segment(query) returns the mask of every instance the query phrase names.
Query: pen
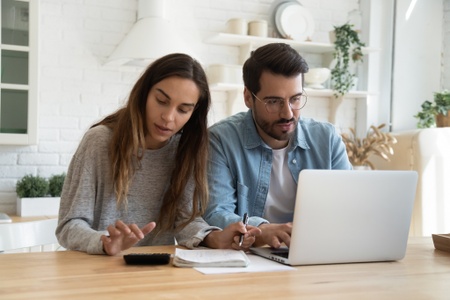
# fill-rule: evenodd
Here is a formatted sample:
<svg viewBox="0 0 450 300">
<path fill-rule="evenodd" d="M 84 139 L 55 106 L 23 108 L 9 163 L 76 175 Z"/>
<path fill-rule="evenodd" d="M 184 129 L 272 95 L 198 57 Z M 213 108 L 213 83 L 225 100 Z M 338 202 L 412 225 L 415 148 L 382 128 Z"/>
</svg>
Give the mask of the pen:
<svg viewBox="0 0 450 300">
<path fill-rule="evenodd" d="M 244 226 L 247 227 L 248 221 L 248 214 L 246 213 L 244 213 L 243 220 Z M 242 234 L 240 238 L 239 245 L 240 246 L 242 246 L 243 241 L 244 237 L 244 234 Z"/>
</svg>

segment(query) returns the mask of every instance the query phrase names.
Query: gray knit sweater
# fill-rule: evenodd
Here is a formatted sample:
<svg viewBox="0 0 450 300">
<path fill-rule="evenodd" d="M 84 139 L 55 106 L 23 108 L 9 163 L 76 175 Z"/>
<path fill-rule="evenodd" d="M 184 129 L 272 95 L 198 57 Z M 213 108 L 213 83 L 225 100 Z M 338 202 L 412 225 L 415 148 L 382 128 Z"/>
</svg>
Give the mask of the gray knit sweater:
<svg viewBox="0 0 450 300">
<path fill-rule="evenodd" d="M 67 249 L 83 251 L 92 254 L 103 254 L 103 247 L 100 236 L 107 233 L 106 228 L 117 220 L 121 220 L 127 224 L 136 223 L 141 229 L 145 224 L 158 219 L 163 196 L 168 184 L 174 165 L 176 151 L 180 136 L 174 136 L 167 145 L 160 149 L 154 150 L 145 150 L 141 165 L 132 179 L 129 190 L 127 208 L 116 208 L 116 198 L 114 194 L 110 164 L 108 156 L 108 145 L 112 136 L 112 131 L 105 126 L 97 126 L 87 131 L 71 161 L 62 192 L 58 224 L 56 235 L 60 244 Z M 167 245 L 174 244 L 175 238 L 179 244 L 192 248 L 198 245 L 210 231 L 217 228 L 208 225 L 202 218 L 198 217 L 177 234 L 173 231 L 160 233 L 156 237 L 156 232 L 152 232 L 137 244 L 138 246 L 151 245 Z M 176 222 L 178 224 L 189 218 L 194 188 L 193 180 L 190 180 L 183 196 L 183 209 L 179 210 Z"/>
</svg>

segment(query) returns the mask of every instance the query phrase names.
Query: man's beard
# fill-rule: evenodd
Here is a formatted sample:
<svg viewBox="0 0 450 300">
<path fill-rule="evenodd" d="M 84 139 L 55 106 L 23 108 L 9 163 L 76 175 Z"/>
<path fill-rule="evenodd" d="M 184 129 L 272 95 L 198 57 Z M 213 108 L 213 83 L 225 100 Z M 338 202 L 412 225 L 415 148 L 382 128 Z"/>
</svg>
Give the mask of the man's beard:
<svg viewBox="0 0 450 300">
<path fill-rule="evenodd" d="M 257 111 L 254 111 L 254 120 L 258 127 L 266 134 L 272 138 L 281 141 L 288 141 L 293 136 L 295 132 L 295 128 L 297 127 L 298 121 L 296 118 L 286 119 L 280 119 L 274 122 L 270 123 L 266 121 L 265 121 L 258 117 Z M 291 122 L 294 124 L 294 128 L 291 132 L 287 132 L 281 131 L 281 133 L 277 133 L 277 130 L 274 130 L 274 128 L 277 124 L 281 124 L 288 123 Z"/>
</svg>

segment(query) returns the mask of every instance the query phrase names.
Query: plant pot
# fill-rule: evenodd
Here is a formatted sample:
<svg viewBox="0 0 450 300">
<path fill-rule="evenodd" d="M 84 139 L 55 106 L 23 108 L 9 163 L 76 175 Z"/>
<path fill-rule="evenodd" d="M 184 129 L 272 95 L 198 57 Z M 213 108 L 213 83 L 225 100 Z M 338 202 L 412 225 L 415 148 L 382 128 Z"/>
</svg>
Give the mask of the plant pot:
<svg viewBox="0 0 450 300">
<path fill-rule="evenodd" d="M 353 170 L 372 170 L 372 168 L 370 166 L 366 165 L 354 165 L 353 168 Z"/>
<path fill-rule="evenodd" d="M 448 112 L 447 110 L 447 115 L 440 114 L 436 115 L 436 127 L 450 127 L 450 109 Z"/>
<path fill-rule="evenodd" d="M 17 210 L 16 212 L 18 216 L 26 217 L 31 216 L 55 216 L 59 214 L 60 197 L 40 197 L 36 198 L 17 198 Z"/>
<path fill-rule="evenodd" d="M 336 33 L 333 29 L 332 31 L 329 31 L 329 40 L 331 44 L 334 44 L 336 41 Z"/>
</svg>

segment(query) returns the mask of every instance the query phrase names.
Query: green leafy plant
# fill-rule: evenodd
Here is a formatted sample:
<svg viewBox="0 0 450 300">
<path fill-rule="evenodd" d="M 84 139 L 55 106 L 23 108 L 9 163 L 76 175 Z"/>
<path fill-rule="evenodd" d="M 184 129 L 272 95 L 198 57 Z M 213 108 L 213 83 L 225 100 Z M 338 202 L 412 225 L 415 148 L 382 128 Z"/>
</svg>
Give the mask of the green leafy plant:
<svg viewBox="0 0 450 300">
<path fill-rule="evenodd" d="M 427 100 L 424 101 L 421 106 L 422 110 L 415 115 L 414 117 L 418 119 L 417 128 L 429 128 L 437 126 L 436 122 L 436 118 L 440 115 L 447 116 L 448 112 L 450 109 L 450 93 L 448 90 L 444 90 L 441 92 L 434 92 L 434 102 Z"/>
<path fill-rule="evenodd" d="M 56 175 L 52 175 L 49 179 L 49 194 L 53 197 L 60 197 L 62 192 L 64 182 L 66 175 L 65 173 L 61 173 L 63 174 Z"/>
<path fill-rule="evenodd" d="M 335 60 L 335 64 L 331 71 L 331 81 L 336 97 L 342 96 L 348 92 L 354 83 L 355 74 L 350 71 L 350 60 L 355 63 L 363 61 L 363 55 L 362 48 L 366 45 L 360 41 L 358 34 L 353 28 L 353 24 L 347 23 L 341 26 L 334 26 L 335 39 L 334 46 L 334 52 L 333 56 Z"/>
<path fill-rule="evenodd" d="M 17 182 L 16 187 L 16 192 L 19 198 L 23 198 L 44 197 L 48 194 L 49 186 L 48 181 L 44 178 L 39 176 L 35 176 L 30 174 L 25 176 Z"/>
</svg>

